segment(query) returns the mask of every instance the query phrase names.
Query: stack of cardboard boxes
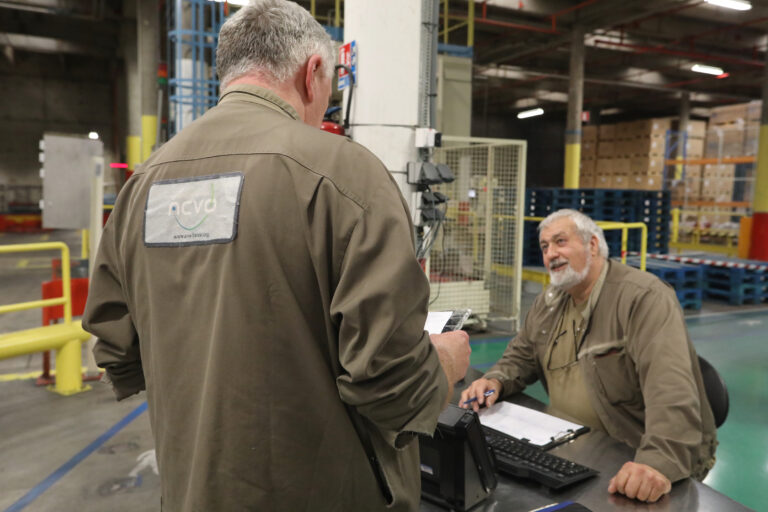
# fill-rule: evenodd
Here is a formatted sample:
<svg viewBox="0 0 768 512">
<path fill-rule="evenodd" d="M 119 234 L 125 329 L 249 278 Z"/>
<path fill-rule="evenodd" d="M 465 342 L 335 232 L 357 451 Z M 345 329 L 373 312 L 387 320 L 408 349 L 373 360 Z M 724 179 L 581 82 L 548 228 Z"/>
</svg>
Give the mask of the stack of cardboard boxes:
<svg viewBox="0 0 768 512">
<path fill-rule="evenodd" d="M 699 164 L 680 164 L 668 167 L 668 187 L 671 191 L 671 198 L 675 201 L 700 201 L 703 166 Z M 687 161 L 704 158 L 705 146 L 705 140 L 707 123 L 703 121 L 690 120 L 687 126 L 686 149 L 685 153 L 675 151 L 675 155 L 670 155 L 670 159 L 684 156 Z M 679 128 L 673 125 L 673 129 Z M 679 136 L 677 140 L 683 140 Z"/>
<path fill-rule="evenodd" d="M 665 135 L 671 126 L 671 119 L 657 118 L 622 123 L 583 127 L 582 140 L 581 187 L 653 190 L 661 190 L 664 168 Z M 703 149 L 703 139 L 700 144 Z"/>
</svg>

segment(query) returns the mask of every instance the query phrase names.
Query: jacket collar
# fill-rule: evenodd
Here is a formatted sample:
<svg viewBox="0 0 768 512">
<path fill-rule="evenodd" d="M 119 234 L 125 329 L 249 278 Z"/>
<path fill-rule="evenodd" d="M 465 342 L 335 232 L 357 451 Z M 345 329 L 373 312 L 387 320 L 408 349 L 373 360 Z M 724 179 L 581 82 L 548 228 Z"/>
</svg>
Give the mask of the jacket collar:
<svg viewBox="0 0 768 512">
<path fill-rule="evenodd" d="M 296 120 L 301 120 L 295 108 L 271 90 L 251 84 L 237 84 L 227 88 L 225 92 L 219 99 L 219 104 L 228 103 L 234 101 L 245 101 L 265 106 L 290 117 Z"/>
</svg>

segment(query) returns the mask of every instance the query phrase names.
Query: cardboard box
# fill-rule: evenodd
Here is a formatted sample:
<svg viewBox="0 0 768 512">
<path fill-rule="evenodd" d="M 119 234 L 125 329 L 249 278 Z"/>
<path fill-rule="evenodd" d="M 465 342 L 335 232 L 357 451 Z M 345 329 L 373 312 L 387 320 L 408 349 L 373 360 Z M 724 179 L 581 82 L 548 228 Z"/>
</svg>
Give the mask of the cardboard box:
<svg viewBox="0 0 768 512">
<path fill-rule="evenodd" d="M 718 107 L 712 107 L 711 112 L 710 120 L 709 122 L 710 126 L 715 125 L 737 123 L 741 122 L 742 123 L 746 122 L 748 113 L 747 103 L 740 103 L 742 104 L 737 104 Z"/>
<path fill-rule="evenodd" d="M 629 174 L 614 174 L 612 177 L 612 188 L 621 189 L 628 189 L 630 184 L 629 178 Z"/>
<path fill-rule="evenodd" d="M 706 121 L 694 120 L 689 120 L 687 126 L 687 134 L 688 140 L 695 139 L 701 139 L 705 138 L 707 125 Z"/>
<path fill-rule="evenodd" d="M 610 175 L 613 173 L 613 158 L 598 158 L 596 166 L 596 174 L 601 175 L 599 174 Z"/>
<path fill-rule="evenodd" d="M 579 188 L 595 188 L 595 175 L 589 174 L 581 174 L 579 178 Z"/>
<path fill-rule="evenodd" d="M 614 139 L 620 139 L 629 138 L 633 136 L 633 130 L 632 126 L 630 122 L 622 122 L 615 124 L 614 133 Z"/>
<path fill-rule="evenodd" d="M 637 121 L 633 123 L 634 134 L 639 137 L 663 137 L 666 135 L 667 131 L 671 129 L 671 118 L 652 118 Z"/>
<path fill-rule="evenodd" d="M 598 144 L 596 140 L 592 141 L 582 141 L 581 148 L 581 160 L 588 160 L 597 158 L 598 152 Z"/>
<path fill-rule="evenodd" d="M 686 159 L 701 158 L 704 153 L 704 139 L 688 139 L 686 142 Z"/>
<path fill-rule="evenodd" d="M 704 166 L 700 165 L 684 165 L 683 170 L 684 176 L 694 178 L 700 178 L 702 175 L 702 171 Z"/>
<path fill-rule="evenodd" d="M 612 186 L 613 180 L 613 176 L 609 174 L 604 174 L 598 173 L 595 177 L 594 188 L 613 188 Z"/>
<path fill-rule="evenodd" d="M 664 154 L 665 146 L 665 139 L 661 137 L 650 137 L 646 136 L 635 139 L 635 149 L 634 154 L 640 156 L 661 156 Z"/>
<path fill-rule="evenodd" d="M 635 144 L 635 139 L 623 139 L 619 140 L 614 140 L 614 154 L 617 156 L 630 156 L 634 154 Z"/>
<path fill-rule="evenodd" d="M 606 140 L 610 141 L 614 140 L 615 136 L 615 125 L 611 124 L 605 124 L 599 125 L 598 132 L 598 137 L 600 141 Z"/>
<path fill-rule="evenodd" d="M 664 169 L 664 158 L 661 156 L 645 156 L 637 157 L 631 157 L 630 166 L 630 172 L 637 174 L 661 174 Z"/>
<path fill-rule="evenodd" d="M 582 141 L 598 141 L 598 129 L 597 125 L 587 125 L 582 127 Z"/>
<path fill-rule="evenodd" d="M 615 174 L 623 174 L 627 175 L 631 172 L 630 167 L 630 158 L 613 158 L 613 165 L 612 172 Z"/>
<path fill-rule="evenodd" d="M 582 160 L 580 164 L 580 174 L 595 174 L 597 170 L 597 160 L 592 159 L 588 160 Z"/>
<path fill-rule="evenodd" d="M 702 179 L 726 179 L 733 180 L 735 173 L 735 164 L 707 164 L 703 166 L 702 175 Z"/>
<path fill-rule="evenodd" d="M 756 156 L 758 151 L 760 126 L 759 124 L 750 123 L 746 127 L 744 137 L 743 156 Z"/>
<path fill-rule="evenodd" d="M 743 126 L 732 126 L 715 126 L 708 129 L 705 141 L 705 157 L 711 157 L 743 156 L 744 148 L 744 139 L 745 131 Z"/>
<path fill-rule="evenodd" d="M 662 177 L 659 175 L 644 175 L 631 174 L 629 178 L 630 189 L 647 190 L 662 190 Z"/>
<path fill-rule="evenodd" d="M 598 149 L 597 150 L 598 154 L 598 158 L 612 158 L 615 154 L 615 144 L 613 141 L 603 140 L 601 139 L 598 145 Z"/>
<path fill-rule="evenodd" d="M 747 123 L 753 123 L 760 124 L 762 116 L 762 100 L 755 100 L 747 103 Z"/>
</svg>

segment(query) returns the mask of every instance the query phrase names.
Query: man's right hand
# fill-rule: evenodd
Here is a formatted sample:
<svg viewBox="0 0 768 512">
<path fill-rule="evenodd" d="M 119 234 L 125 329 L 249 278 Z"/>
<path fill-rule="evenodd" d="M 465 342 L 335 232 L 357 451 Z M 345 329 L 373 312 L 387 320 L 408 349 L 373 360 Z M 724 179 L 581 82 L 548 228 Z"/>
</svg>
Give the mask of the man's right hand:
<svg viewBox="0 0 768 512">
<path fill-rule="evenodd" d="M 484 405 L 489 407 L 497 401 L 501 392 L 501 382 L 496 379 L 489 379 L 481 378 L 476 380 L 466 389 L 462 393 L 459 405 L 464 408 L 472 407 L 475 412 L 479 411 L 480 407 Z M 494 389 L 494 393 L 486 397 L 484 393 Z M 465 404 L 466 401 L 475 398 L 477 399 L 470 404 Z"/>
<path fill-rule="evenodd" d="M 430 339 L 433 345 L 436 349 L 442 366 L 451 385 L 463 379 L 469 366 L 471 349 L 469 343 L 469 335 L 464 331 L 459 330 L 438 334 L 434 334 L 430 335 Z"/>
</svg>

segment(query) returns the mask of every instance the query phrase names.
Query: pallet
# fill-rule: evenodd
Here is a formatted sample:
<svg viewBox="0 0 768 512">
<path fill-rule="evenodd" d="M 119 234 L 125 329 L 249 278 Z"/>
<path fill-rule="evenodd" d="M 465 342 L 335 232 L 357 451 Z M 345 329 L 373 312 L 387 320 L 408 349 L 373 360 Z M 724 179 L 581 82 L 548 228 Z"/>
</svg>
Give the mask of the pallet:
<svg viewBox="0 0 768 512">
<path fill-rule="evenodd" d="M 714 299 L 725 300 L 732 305 L 755 304 L 759 304 L 768 298 L 766 295 L 765 286 L 761 284 L 744 284 L 736 286 L 732 286 L 720 283 L 708 283 L 705 284 L 704 291 L 706 296 Z"/>
<path fill-rule="evenodd" d="M 677 297 L 682 309 L 689 309 L 700 310 L 702 306 L 703 289 L 689 289 L 687 290 L 676 290 Z"/>
</svg>

